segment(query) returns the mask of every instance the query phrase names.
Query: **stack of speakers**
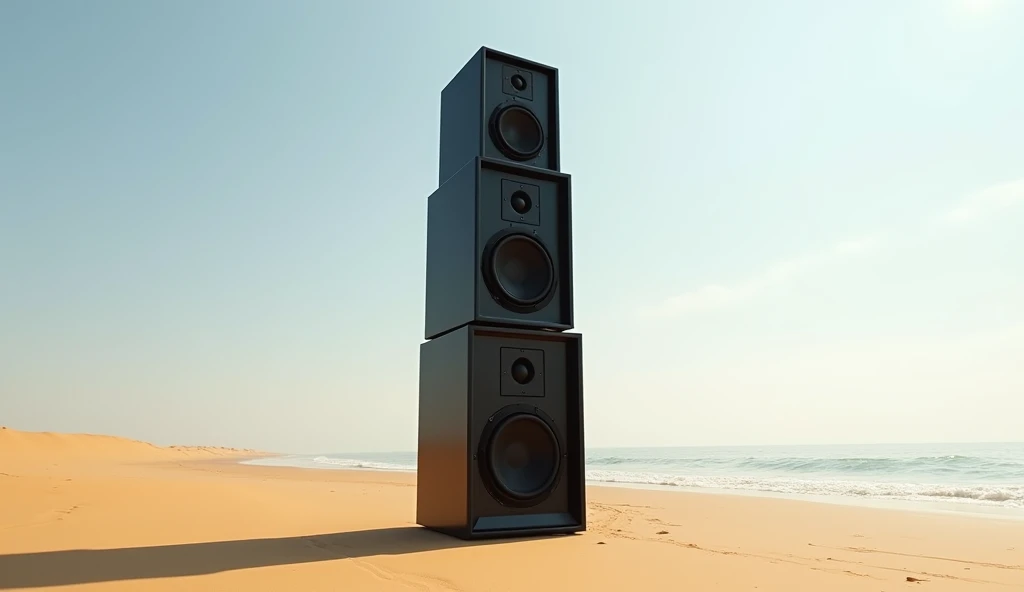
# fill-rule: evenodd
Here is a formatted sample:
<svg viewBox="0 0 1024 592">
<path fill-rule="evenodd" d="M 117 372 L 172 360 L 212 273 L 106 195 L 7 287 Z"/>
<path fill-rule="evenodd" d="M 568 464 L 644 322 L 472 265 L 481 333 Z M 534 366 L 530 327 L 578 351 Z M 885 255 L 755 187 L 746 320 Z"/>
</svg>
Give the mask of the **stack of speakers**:
<svg viewBox="0 0 1024 592">
<path fill-rule="evenodd" d="M 582 335 L 565 331 L 573 328 L 573 298 L 570 176 L 559 170 L 558 70 L 485 47 L 480 49 L 441 92 L 439 188 L 428 197 L 425 338 L 420 347 L 418 446 L 417 524 L 464 539 L 571 533 L 585 530 L 585 500 L 582 377 Z"/>
</svg>

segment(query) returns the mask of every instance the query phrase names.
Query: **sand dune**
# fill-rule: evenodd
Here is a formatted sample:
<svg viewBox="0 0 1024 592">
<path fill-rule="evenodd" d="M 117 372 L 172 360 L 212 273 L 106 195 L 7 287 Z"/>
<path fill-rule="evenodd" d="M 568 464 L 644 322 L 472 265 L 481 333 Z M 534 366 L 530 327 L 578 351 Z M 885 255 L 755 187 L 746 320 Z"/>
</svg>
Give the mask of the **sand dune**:
<svg viewBox="0 0 1024 592">
<path fill-rule="evenodd" d="M 26 463 L 30 463 L 49 459 L 65 461 L 74 460 L 131 460 L 239 456 L 260 456 L 266 454 L 254 450 L 222 447 L 176 445 L 165 447 L 142 441 L 114 436 L 94 434 L 75 434 L 51 432 L 28 432 L 0 426 L 0 458 Z"/>
<path fill-rule="evenodd" d="M 163 447 L 109 436 L 32 433 L 0 429 L 0 590 L 247 590 L 299 591 L 356 590 L 490 591 L 753 590 L 763 591 L 1024 590 L 1024 522 L 863 508 L 787 500 L 598 487 L 588 488 L 588 532 L 573 536 L 466 543 L 415 526 L 415 475 L 360 471 L 311 470 L 240 465 L 237 460 L 253 451 L 200 447 Z"/>
</svg>

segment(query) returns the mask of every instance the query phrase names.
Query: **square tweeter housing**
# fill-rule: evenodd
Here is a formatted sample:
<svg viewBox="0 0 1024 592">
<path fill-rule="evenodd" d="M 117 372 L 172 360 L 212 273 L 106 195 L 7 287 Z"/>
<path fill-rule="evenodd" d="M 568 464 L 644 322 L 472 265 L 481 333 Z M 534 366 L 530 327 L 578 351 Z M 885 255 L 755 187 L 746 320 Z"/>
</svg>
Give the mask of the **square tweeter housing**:
<svg viewBox="0 0 1024 592">
<path fill-rule="evenodd" d="M 541 225 L 541 213 L 540 186 L 506 178 L 501 180 L 502 219 L 508 222 L 521 223 L 537 226 Z"/>
<path fill-rule="evenodd" d="M 544 351 L 540 349 L 531 349 L 503 347 L 501 351 L 501 396 L 544 397 Z"/>
</svg>

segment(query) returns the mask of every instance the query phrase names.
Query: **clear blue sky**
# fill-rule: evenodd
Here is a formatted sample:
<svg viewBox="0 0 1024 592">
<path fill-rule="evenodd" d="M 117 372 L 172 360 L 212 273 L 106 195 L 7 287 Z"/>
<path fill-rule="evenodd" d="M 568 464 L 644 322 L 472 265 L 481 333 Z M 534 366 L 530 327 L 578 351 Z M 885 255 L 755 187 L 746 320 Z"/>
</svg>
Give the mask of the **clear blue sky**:
<svg viewBox="0 0 1024 592">
<path fill-rule="evenodd" d="M 560 68 L 563 170 L 573 175 L 577 329 L 584 334 L 587 435 L 590 446 L 1007 440 L 1024 438 L 1024 31 L 1024 2 L 975 0 L 820 2 L 298 2 L 7 2 L 0 3 L 0 423 L 23 429 L 114 433 L 164 443 L 221 444 L 303 452 L 415 449 L 418 351 L 423 323 L 426 196 L 436 187 L 440 90 L 482 44 Z"/>
</svg>

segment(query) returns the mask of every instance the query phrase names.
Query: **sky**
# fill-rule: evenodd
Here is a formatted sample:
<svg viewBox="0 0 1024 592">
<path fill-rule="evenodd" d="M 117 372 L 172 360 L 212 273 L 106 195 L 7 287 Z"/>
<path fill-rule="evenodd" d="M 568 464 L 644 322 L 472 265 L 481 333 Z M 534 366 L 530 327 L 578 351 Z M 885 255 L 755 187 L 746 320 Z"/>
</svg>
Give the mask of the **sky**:
<svg viewBox="0 0 1024 592">
<path fill-rule="evenodd" d="M 296 453 L 415 450 L 419 345 L 423 340 L 426 198 L 437 186 L 440 91 L 482 45 L 559 68 L 562 170 L 572 175 L 576 331 L 583 334 L 586 437 L 588 447 L 1001 441 L 1024 440 L 1024 35 L 1024 3 L 1006 0 L 702 2 L 625 2 L 326 1 L 90 2 L 8 0 L 0 4 L 0 424 L 19 429 L 106 433 L 166 444 L 226 445 Z"/>
</svg>

